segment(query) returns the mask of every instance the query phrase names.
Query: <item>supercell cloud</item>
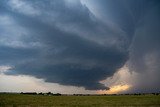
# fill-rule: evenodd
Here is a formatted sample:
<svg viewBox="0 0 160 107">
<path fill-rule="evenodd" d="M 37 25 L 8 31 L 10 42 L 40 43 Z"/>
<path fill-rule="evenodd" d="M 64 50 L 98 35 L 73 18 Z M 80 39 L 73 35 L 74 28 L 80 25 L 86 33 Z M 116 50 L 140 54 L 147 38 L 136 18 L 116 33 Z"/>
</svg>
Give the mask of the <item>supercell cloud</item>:
<svg viewBox="0 0 160 107">
<path fill-rule="evenodd" d="M 5 74 L 12 75 L 28 75 L 43 79 L 47 82 L 56 83 L 63 85 L 83 87 L 88 90 L 110 89 L 108 87 L 100 83 L 100 81 L 112 76 L 119 69 L 129 62 L 128 66 L 130 70 L 140 73 L 148 72 L 151 68 L 151 72 L 156 75 L 160 74 L 158 64 L 160 56 L 159 52 L 160 40 L 159 36 L 160 32 L 158 29 L 160 24 L 159 19 L 159 2 L 155 0 L 151 1 L 147 0 L 103 0 L 98 1 L 94 0 L 87 1 L 83 0 L 13 0 L 4 0 L 0 2 L 0 65 L 5 65 L 13 67 Z M 156 84 L 159 82 L 158 78 L 151 83 Z M 93 4 L 91 9 L 89 4 Z"/>
</svg>

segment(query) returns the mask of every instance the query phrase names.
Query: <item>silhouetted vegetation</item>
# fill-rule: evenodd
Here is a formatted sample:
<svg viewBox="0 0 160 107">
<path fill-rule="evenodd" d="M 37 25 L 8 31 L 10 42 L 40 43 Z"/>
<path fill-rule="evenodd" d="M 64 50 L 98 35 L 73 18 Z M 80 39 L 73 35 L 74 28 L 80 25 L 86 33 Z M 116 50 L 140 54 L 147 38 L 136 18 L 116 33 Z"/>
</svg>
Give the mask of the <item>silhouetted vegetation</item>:
<svg viewBox="0 0 160 107">
<path fill-rule="evenodd" d="M 21 92 L 20 94 L 33 95 L 37 95 L 37 93 L 35 92 Z"/>
<path fill-rule="evenodd" d="M 129 95 L 133 95 L 137 96 L 144 95 L 152 95 L 150 94 L 155 95 L 160 95 L 160 93 L 136 93 L 128 94 L 130 93 L 122 94 L 67 94 L 55 93 L 49 92 L 45 93 L 41 92 L 40 93 L 32 92 L 28 92 L 14 93 L 12 91 L 12 94 L 17 94 L 32 95 L 37 95 L 52 96 L 62 96 L 60 95 L 67 96 L 116 96 L 127 95 L 125 96 Z M 11 94 L 8 92 L 0 92 L 0 94 Z"/>
<path fill-rule="evenodd" d="M 31 92 L 22 92 L 19 94 L 32 95 L 41 95 L 54 96 L 61 96 L 61 94 L 60 93 L 56 93 L 54 94 L 50 92 L 45 93 L 39 92 L 41 93 Z"/>
<path fill-rule="evenodd" d="M 154 95 L 160 95 L 160 93 L 151 93 Z"/>
</svg>

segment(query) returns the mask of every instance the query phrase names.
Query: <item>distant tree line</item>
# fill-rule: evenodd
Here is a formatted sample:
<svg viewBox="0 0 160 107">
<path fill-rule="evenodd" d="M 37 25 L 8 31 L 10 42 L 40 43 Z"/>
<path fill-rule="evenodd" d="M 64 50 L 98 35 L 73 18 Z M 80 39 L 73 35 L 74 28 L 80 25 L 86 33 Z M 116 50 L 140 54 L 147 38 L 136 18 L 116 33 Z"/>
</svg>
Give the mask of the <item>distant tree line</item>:
<svg viewBox="0 0 160 107">
<path fill-rule="evenodd" d="M 134 95 L 138 96 L 143 95 L 160 95 L 160 91 L 159 93 L 134 93 L 130 94 L 132 93 L 120 94 L 65 94 L 55 93 L 49 92 L 45 93 L 41 92 L 40 93 L 34 92 L 23 92 L 19 93 L 15 92 L 0 92 L 0 94 L 9 94 L 7 93 L 17 94 L 32 95 L 39 95 L 54 96 L 62 96 L 60 95 L 67 96 L 71 96 L 69 95 L 76 96 L 111 96 L 126 95 Z"/>
<path fill-rule="evenodd" d="M 39 92 L 41 93 L 31 92 L 22 92 L 19 94 L 32 95 L 42 95 L 55 96 L 61 96 L 61 94 L 59 93 L 54 93 L 56 94 L 49 92 L 45 93 Z"/>
</svg>

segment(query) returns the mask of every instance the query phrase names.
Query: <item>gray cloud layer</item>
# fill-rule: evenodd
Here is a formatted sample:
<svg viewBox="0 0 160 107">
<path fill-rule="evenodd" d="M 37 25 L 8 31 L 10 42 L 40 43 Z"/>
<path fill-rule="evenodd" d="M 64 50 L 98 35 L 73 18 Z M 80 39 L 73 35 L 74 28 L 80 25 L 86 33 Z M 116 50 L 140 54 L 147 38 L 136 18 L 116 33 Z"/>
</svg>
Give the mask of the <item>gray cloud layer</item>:
<svg viewBox="0 0 160 107">
<path fill-rule="evenodd" d="M 98 8 L 104 9 L 103 13 L 105 14 L 102 20 L 96 18 L 85 5 L 82 5 L 80 1 L 56 0 L 48 0 L 44 1 L 40 0 L 16 0 L 4 1 L 6 0 L 0 2 L 0 12 L 1 10 L 0 19 L 1 22 L 0 27 L 1 32 L 0 35 L 0 64 L 3 65 L 7 64 L 15 67 L 7 74 L 13 74 L 17 75 L 22 74 L 35 76 L 35 77 L 44 79 L 48 82 L 53 82 L 65 85 L 81 86 L 90 90 L 107 89 L 109 88 L 98 82 L 99 81 L 111 76 L 120 68 L 125 64 L 128 59 L 132 62 L 141 62 L 137 60 L 131 60 L 139 58 L 140 50 L 136 55 L 134 48 L 137 49 L 142 47 L 136 46 L 138 42 L 132 42 L 132 40 L 136 41 L 136 29 L 142 24 L 144 27 L 145 22 L 143 16 L 157 3 L 145 1 L 141 2 L 137 1 L 126 1 L 120 2 L 119 0 L 115 1 L 107 0 L 109 1 L 102 0 L 97 4 Z M 107 16 L 109 19 L 114 25 L 103 23 L 103 22 Z M 153 36 L 153 41 L 147 46 L 156 45 L 158 49 L 160 47 L 154 43 L 155 38 Z M 139 66 L 132 64 L 134 69 L 135 69 Z M 129 52 L 131 55 L 131 59 L 129 59 Z M 109 7 L 105 6 L 110 3 Z M 131 42 L 133 46 L 130 48 Z M 151 16 L 156 17 L 156 16 L 148 14 Z M 160 33 L 157 30 L 157 35 Z M 158 38 L 156 43 L 159 43 Z M 91 1 L 96 3 L 98 1 Z M 147 50 L 151 48 L 147 48 L 146 52 Z"/>
<path fill-rule="evenodd" d="M 160 8 L 159 7 L 160 5 L 157 5 L 148 12 L 143 20 L 143 22 L 144 24 L 137 28 L 135 34 L 134 38 L 130 51 L 130 57 L 129 64 L 130 70 L 138 72 L 140 76 L 137 78 L 136 82 L 135 87 L 133 90 L 133 91 L 150 92 L 156 92 L 160 90 L 160 84 L 159 86 L 160 81 L 159 77 L 160 75 L 160 71 L 159 73 L 160 67 L 159 68 L 160 60 L 160 30 L 159 32 L 160 24 L 160 16 L 159 12 Z"/>
</svg>

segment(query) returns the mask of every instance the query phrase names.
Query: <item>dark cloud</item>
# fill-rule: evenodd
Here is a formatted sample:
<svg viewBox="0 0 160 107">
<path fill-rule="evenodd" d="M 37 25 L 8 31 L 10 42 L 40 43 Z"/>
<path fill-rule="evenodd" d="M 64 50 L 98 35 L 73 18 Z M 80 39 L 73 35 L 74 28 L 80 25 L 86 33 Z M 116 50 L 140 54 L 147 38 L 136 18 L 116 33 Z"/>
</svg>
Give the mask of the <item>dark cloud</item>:
<svg viewBox="0 0 160 107">
<path fill-rule="evenodd" d="M 51 82 L 56 82 L 65 85 L 83 86 L 87 89 L 107 89 L 106 87 L 99 83 L 99 81 L 104 79 L 107 77 L 105 76 L 110 76 L 119 68 L 123 65 L 127 58 L 127 52 L 122 52 L 115 48 L 103 46 L 93 41 L 89 40 L 86 39 L 76 34 L 64 32 L 57 29 L 48 25 L 41 23 L 36 23 L 35 21 L 34 25 L 36 26 L 33 30 L 38 32 L 39 29 L 41 31 L 41 35 L 38 36 L 40 40 L 39 41 L 44 44 L 45 44 L 45 49 L 42 49 L 41 55 L 37 59 L 33 60 L 16 65 L 15 64 L 15 69 L 14 69 L 16 74 L 20 74 L 33 75 L 37 77 L 46 79 L 46 81 Z M 31 28 L 33 27 L 32 25 Z"/>
<path fill-rule="evenodd" d="M 36 57 L 37 53 L 38 55 L 38 50 L 34 49 L 35 50 L 31 49 L 27 48 L 29 49 L 17 48 L 16 48 L 5 46 L 0 46 L 1 51 L 0 52 L 0 60 L 1 58 L 0 63 L 1 64 L 3 65 L 4 64 L 8 65 L 6 64 L 12 64 L 10 65 L 14 64 L 13 65 L 17 63 L 20 63 L 20 61 L 26 60 L 30 58 Z"/>
<path fill-rule="evenodd" d="M 110 28 L 99 20 L 88 10 L 86 6 L 81 5 L 81 4 L 78 0 L 76 4 L 68 3 L 66 1 L 62 1 L 56 0 L 47 2 L 33 0 L 35 1 L 6 2 L 5 6 L 11 6 L 6 8 L 7 12 L 5 13 L 14 20 L 15 25 L 24 28 L 27 33 L 20 35 L 21 39 L 17 41 L 21 41 L 28 47 L 1 48 L 1 60 L 4 61 L 5 60 L 11 63 L 14 67 L 8 74 L 14 74 L 18 75 L 20 74 L 31 75 L 36 77 L 45 79 L 48 82 L 53 82 L 65 85 L 81 86 L 87 89 L 91 90 L 104 89 L 108 89 L 107 87 L 99 83 L 99 81 L 104 79 L 109 76 L 113 75 L 116 70 L 120 68 L 124 64 L 128 57 L 128 53 L 123 46 L 124 46 L 123 42 L 126 38 L 124 34 L 120 34 Z M 40 46 L 33 46 L 34 43 L 40 43 Z M 113 44 L 112 40 L 118 41 Z M 20 3 L 21 5 L 17 6 L 16 3 Z M 24 10 L 17 10 L 24 7 Z M 28 10 L 33 10 L 32 13 Z M 34 3 L 37 6 L 33 6 Z M 5 25 L 1 27 L 9 26 Z M 12 28 L 16 30 L 18 28 Z M 29 47 L 32 50 L 28 50 Z M 27 45 L 30 43 L 32 45 Z"/>
<path fill-rule="evenodd" d="M 1 65 L 8 64 L 13 66 L 12 72 L 7 72 L 7 74 L 20 75 L 29 75 L 41 78 L 48 82 L 58 83 L 64 85 L 69 85 L 83 87 L 90 90 L 107 89 L 109 88 L 98 82 L 104 79 L 111 76 L 120 68 L 125 64 L 129 58 L 130 63 L 136 62 L 136 64 L 141 63 L 138 59 L 142 59 L 136 56 L 142 52 L 138 42 L 140 36 L 135 36 L 140 25 L 145 26 L 145 24 L 149 19 L 144 20 L 143 16 L 147 14 L 156 3 L 143 0 L 141 2 L 137 1 L 134 2 L 130 0 L 121 2 L 120 0 L 113 1 L 111 0 L 102 0 L 97 4 L 101 9 L 104 14 L 103 20 L 98 19 L 89 10 L 86 5 L 82 5 L 80 1 L 72 1 L 68 2 L 68 0 L 45 0 L 47 1 L 39 0 L 10 0 L 1 2 L 0 7 L 0 22 L 1 20 L 0 29 L 4 31 L 0 33 L 0 60 Z M 150 35 L 148 40 L 153 40 L 151 44 L 155 44 L 154 40 L 157 38 L 157 43 L 159 43 L 158 36 L 152 37 Z M 116 27 L 109 24 L 103 23 L 106 18 L 117 26 Z M 134 68 L 138 68 L 138 66 L 134 64 Z M 158 30 L 156 35 L 160 34 Z M 156 34 L 153 29 L 152 33 Z M 148 47 L 144 52 L 147 52 Z M 159 48 L 158 44 L 156 49 Z M 95 3 L 98 1 L 92 1 Z M 129 57 L 129 52 L 130 54 L 130 60 Z M 149 15 L 155 17 L 157 16 Z M 132 46 L 130 46 L 132 42 Z"/>
<path fill-rule="evenodd" d="M 159 81 L 160 71 L 159 73 L 160 67 L 159 68 L 160 60 L 160 35 L 160 30 L 159 32 L 160 23 L 159 4 L 157 4 L 149 11 L 148 12 L 143 19 L 142 22 L 141 26 L 137 27 L 132 45 L 130 51 L 130 57 L 129 64 L 130 70 L 139 73 L 139 75 L 135 84 L 135 86 L 132 91 L 149 92 L 156 92 L 160 90 L 160 84 L 159 86 L 160 79 Z"/>
<path fill-rule="evenodd" d="M 156 5 L 160 1 L 156 0 L 123 0 L 104 0 L 98 1 L 94 0 L 89 2 L 94 2 L 97 4 L 94 6 L 98 8 L 96 8 L 98 12 L 101 16 L 103 20 L 109 19 L 112 22 L 118 26 L 127 34 L 128 38 L 128 39 L 132 41 L 132 37 L 134 36 L 135 30 L 139 25 L 141 21 L 144 17 L 146 13 Z"/>
<path fill-rule="evenodd" d="M 133 88 L 131 88 L 130 92 L 156 92 L 160 90 L 160 88 L 159 81 L 160 83 L 159 74 L 160 76 L 159 69 L 159 65 L 160 59 L 159 61 L 160 53 L 160 33 L 159 29 L 160 25 L 160 11 L 159 13 L 160 7 L 160 2 L 157 0 L 140 0 L 142 1 L 136 0 L 117 0 L 113 1 L 109 0 L 102 0 L 101 2 L 97 1 L 94 1 L 99 5 L 98 8 L 102 11 L 104 11 L 101 13 L 108 13 L 104 15 L 102 15 L 104 19 L 109 18 L 128 34 L 128 37 L 131 41 L 131 45 L 129 45 L 129 58 L 127 62 L 130 71 L 138 73 L 134 80 Z"/>
</svg>

